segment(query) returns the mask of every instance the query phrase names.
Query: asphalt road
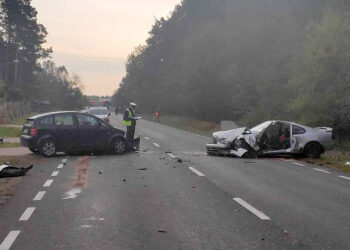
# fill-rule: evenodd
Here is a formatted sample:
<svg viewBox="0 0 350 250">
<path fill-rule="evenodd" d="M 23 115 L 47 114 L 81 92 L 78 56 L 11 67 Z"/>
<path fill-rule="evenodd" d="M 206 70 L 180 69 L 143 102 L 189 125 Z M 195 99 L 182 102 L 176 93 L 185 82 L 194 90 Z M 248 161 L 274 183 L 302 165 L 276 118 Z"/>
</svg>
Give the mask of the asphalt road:
<svg viewBox="0 0 350 250">
<path fill-rule="evenodd" d="M 52 158 L 36 166 L 17 187 L 16 193 L 4 207 L 0 208 L 0 250 L 9 249 L 350 249 L 350 175 L 290 159 L 269 159 L 249 160 L 219 157 L 210 157 L 205 154 L 205 144 L 211 139 L 147 121 L 139 121 L 138 128 L 142 140 L 140 152 L 117 156 L 100 155 L 96 156 L 65 156 Z M 111 123 L 121 128 L 120 117 L 112 116 Z M 63 165 L 62 160 L 68 162 Z"/>
</svg>

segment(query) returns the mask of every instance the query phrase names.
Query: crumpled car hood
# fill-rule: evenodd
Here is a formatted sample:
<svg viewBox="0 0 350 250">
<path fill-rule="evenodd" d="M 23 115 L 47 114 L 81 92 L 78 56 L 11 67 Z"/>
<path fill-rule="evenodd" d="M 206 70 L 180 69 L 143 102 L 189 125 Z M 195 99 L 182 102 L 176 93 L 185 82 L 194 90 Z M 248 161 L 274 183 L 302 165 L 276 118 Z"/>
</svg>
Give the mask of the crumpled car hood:
<svg viewBox="0 0 350 250">
<path fill-rule="evenodd" d="M 213 137 L 219 142 L 224 144 L 233 142 L 235 139 L 246 131 L 246 127 L 241 127 L 243 128 L 239 128 L 225 131 L 220 131 L 213 133 Z"/>
</svg>

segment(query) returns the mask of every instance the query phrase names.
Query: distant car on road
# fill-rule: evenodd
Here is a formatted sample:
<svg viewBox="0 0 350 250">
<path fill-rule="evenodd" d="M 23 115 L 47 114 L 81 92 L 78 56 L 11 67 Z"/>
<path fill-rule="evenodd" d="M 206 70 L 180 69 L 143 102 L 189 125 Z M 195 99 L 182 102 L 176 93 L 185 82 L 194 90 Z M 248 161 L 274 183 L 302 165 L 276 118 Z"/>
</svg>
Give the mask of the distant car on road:
<svg viewBox="0 0 350 250">
<path fill-rule="evenodd" d="M 250 129 L 244 127 L 225 131 L 221 131 L 213 133 L 214 143 L 206 145 L 208 155 L 230 155 L 240 157 L 254 158 L 258 156 L 279 155 L 304 155 L 313 158 L 319 158 L 322 153 L 332 148 L 332 128 L 322 127 L 312 128 L 292 122 L 275 120 L 273 121 L 266 121 Z"/>
<path fill-rule="evenodd" d="M 115 128 L 99 118 L 89 114 L 71 111 L 64 111 L 60 112 L 55 112 L 37 115 L 27 119 L 26 123 L 23 127 L 21 139 L 21 144 L 29 149 L 33 152 L 40 152 L 41 156 L 48 157 L 54 156 L 58 152 L 72 153 L 84 151 L 106 151 L 113 154 L 122 154 L 128 149 L 128 145 L 124 136 L 125 132 Z"/>
<path fill-rule="evenodd" d="M 90 114 L 95 116 L 109 123 L 109 119 L 110 113 L 108 111 L 107 107 L 92 107 L 86 111 Z"/>
</svg>

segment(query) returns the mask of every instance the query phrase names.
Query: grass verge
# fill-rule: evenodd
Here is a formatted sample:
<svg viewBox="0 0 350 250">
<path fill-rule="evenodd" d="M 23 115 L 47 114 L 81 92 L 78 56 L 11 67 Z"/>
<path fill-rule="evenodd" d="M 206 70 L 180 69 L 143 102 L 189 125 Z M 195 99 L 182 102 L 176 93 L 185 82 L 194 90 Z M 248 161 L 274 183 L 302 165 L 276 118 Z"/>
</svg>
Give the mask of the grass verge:
<svg viewBox="0 0 350 250">
<path fill-rule="evenodd" d="M 10 148 L 17 147 L 21 147 L 21 144 L 18 142 L 5 142 L 7 143 L 0 144 L 0 148 Z"/>
<path fill-rule="evenodd" d="M 16 137 L 20 137 L 22 132 L 22 128 L 12 127 L 4 126 L 0 126 L 0 138 Z"/>
<path fill-rule="evenodd" d="M 163 124 L 183 130 L 201 135 L 212 136 L 212 133 L 218 131 L 219 129 L 219 124 L 213 123 L 215 122 L 201 121 L 197 120 L 187 117 L 181 117 L 170 115 L 165 115 L 160 117 L 160 123 Z M 146 120 L 153 121 L 153 119 L 152 115 L 148 114 L 143 114 L 142 117 Z"/>
<path fill-rule="evenodd" d="M 26 119 L 27 119 L 33 116 L 39 114 L 37 113 L 31 113 L 29 114 L 28 114 L 24 116 L 18 118 L 11 121 L 10 120 L 10 124 L 15 125 L 24 125 L 26 121 Z"/>
</svg>

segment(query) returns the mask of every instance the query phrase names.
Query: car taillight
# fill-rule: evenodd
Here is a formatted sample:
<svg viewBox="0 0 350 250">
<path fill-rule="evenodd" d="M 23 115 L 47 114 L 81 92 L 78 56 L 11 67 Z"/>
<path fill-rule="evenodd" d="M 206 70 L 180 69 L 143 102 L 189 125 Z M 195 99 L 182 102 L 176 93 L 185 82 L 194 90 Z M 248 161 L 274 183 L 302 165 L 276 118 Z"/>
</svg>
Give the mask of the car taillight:
<svg viewBox="0 0 350 250">
<path fill-rule="evenodd" d="M 37 128 L 33 127 L 31 129 L 31 136 L 36 136 L 37 134 Z"/>
</svg>

